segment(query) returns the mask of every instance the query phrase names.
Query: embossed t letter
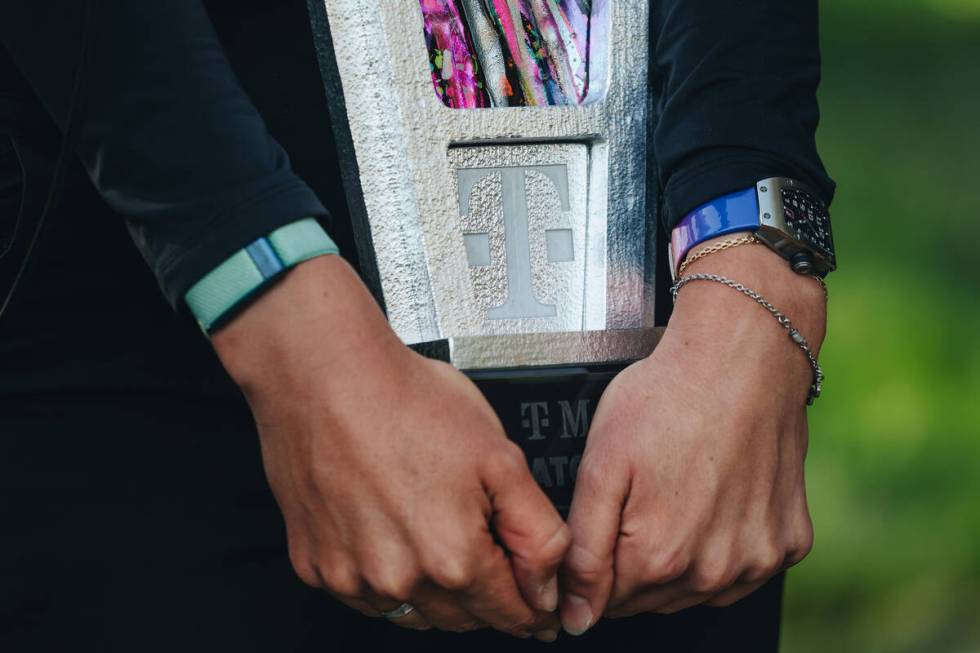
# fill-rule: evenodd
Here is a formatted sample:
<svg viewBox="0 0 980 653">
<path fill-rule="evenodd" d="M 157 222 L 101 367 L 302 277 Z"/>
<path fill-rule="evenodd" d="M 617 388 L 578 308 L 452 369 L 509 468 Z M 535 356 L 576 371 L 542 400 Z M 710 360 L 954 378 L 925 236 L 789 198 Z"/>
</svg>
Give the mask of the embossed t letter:
<svg viewBox="0 0 980 653">
<path fill-rule="evenodd" d="M 550 180 L 558 192 L 562 208 L 567 211 L 570 207 L 567 168 L 564 164 L 521 167 L 469 168 L 457 170 L 460 209 L 463 214 L 469 214 L 470 196 L 473 186 L 492 174 L 500 174 L 503 210 L 507 281 L 507 297 L 503 304 L 490 309 L 487 314 L 488 319 L 502 319 L 556 316 L 556 307 L 552 304 L 544 304 L 536 298 L 532 285 L 532 262 L 530 252 L 529 225 L 526 185 L 527 171 L 539 172 Z M 571 229 L 548 229 L 545 234 L 549 262 L 569 261 L 573 259 Z M 490 265 L 489 233 L 465 233 L 464 238 L 470 267 Z"/>
</svg>

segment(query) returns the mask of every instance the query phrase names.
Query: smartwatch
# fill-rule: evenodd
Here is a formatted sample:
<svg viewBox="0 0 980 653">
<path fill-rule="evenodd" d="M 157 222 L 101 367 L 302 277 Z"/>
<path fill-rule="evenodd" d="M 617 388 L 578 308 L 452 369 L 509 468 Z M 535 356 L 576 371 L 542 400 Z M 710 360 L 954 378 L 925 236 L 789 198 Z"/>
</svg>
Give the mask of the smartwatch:
<svg viewBox="0 0 980 653">
<path fill-rule="evenodd" d="M 314 218 L 307 218 L 286 225 L 255 241 L 235 253 L 197 282 L 185 295 L 185 301 L 201 328 L 207 335 L 229 319 L 253 297 L 289 268 L 311 258 L 325 254 L 338 254 L 338 248 Z"/>
<path fill-rule="evenodd" d="M 672 278 L 676 278 L 678 268 L 693 247 L 712 238 L 737 232 L 750 231 L 763 243 L 785 258 L 796 272 L 824 277 L 837 266 L 828 210 L 824 203 L 815 192 L 802 182 L 789 178 L 775 177 L 759 181 L 755 186 L 722 196 L 697 208 L 685 216 L 672 231 L 668 249 Z"/>
</svg>

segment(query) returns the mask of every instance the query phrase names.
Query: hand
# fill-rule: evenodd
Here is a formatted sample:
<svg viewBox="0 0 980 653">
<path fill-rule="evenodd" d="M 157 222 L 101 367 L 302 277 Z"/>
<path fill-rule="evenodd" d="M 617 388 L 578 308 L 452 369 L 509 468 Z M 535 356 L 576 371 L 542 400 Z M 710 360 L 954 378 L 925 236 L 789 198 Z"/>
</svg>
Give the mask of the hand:
<svg viewBox="0 0 980 653">
<path fill-rule="evenodd" d="M 773 575 L 803 559 L 812 545 L 812 528 L 805 497 L 804 462 L 807 446 L 806 397 L 813 373 L 804 354 L 766 310 L 740 293 L 710 281 L 695 281 L 683 288 L 663 339 L 650 357 L 627 368 L 610 384 L 599 403 L 579 469 L 568 521 L 574 540 L 561 568 L 563 625 L 570 633 L 581 634 L 601 616 L 617 617 L 646 612 L 671 613 L 696 604 L 726 606 L 751 593 Z M 825 299 L 816 280 L 794 274 L 785 261 L 762 245 L 746 245 L 697 260 L 686 273 L 711 272 L 728 276 L 760 292 L 787 315 L 817 351 L 825 333 Z"/>
<path fill-rule="evenodd" d="M 256 419 L 267 476 L 285 518 L 292 564 L 304 583 L 326 589 L 347 605 L 373 616 L 409 601 L 417 609 L 392 623 L 408 627 L 465 630 L 488 626 L 517 635 L 553 639 L 558 630 L 556 569 L 570 542 L 568 528 L 531 476 L 520 448 L 508 440 L 495 414 L 474 385 L 450 366 L 418 356 L 397 340 L 371 296 L 342 258 L 326 255 L 301 264 L 213 337 L 213 344 L 227 370 L 243 389 Z M 507 551 L 493 541 L 491 525 Z"/>
</svg>

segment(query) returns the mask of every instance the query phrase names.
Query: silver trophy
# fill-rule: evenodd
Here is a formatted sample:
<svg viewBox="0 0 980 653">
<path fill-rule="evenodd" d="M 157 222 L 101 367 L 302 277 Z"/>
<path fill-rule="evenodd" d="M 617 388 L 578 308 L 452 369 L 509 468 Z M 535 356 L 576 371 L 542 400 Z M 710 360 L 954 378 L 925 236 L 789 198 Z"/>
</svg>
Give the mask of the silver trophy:
<svg viewBox="0 0 980 653">
<path fill-rule="evenodd" d="M 652 352 L 662 330 L 654 328 L 654 226 L 648 203 L 648 3 L 621 0 L 310 0 L 310 9 L 364 277 L 403 342 L 426 354 L 444 359 L 474 378 L 496 409 L 510 437 L 523 446 L 535 476 L 561 510 L 567 506 L 588 423 L 602 389 L 616 371 Z"/>
</svg>

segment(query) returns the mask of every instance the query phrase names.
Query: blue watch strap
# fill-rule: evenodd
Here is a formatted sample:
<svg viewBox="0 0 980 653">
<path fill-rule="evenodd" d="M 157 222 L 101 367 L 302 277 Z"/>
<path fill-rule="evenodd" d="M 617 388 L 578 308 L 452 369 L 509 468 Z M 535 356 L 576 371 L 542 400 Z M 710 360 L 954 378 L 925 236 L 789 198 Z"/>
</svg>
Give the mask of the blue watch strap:
<svg viewBox="0 0 980 653">
<path fill-rule="evenodd" d="M 233 310 L 285 270 L 301 262 L 320 255 L 338 253 L 338 248 L 314 218 L 307 218 L 286 225 L 257 240 L 235 253 L 197 282 L 185 295 L 185 301 L 202 329 L 207 333 Z"/>
<path fill-rule="evenodd" d="M 756 186 L 724 195 L 701 206 L 685 216 L 672 231 L 670 244 L 672 273 L 676 273 L 677 268 L 691 249 L 700 243 L 716 237 L 740 231 L 757 230 L 760 226 L 759 205 Z"/>
</svg>

